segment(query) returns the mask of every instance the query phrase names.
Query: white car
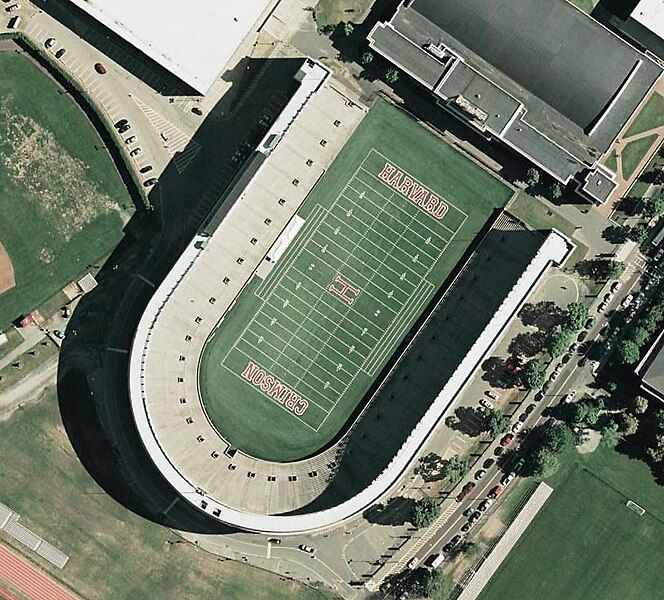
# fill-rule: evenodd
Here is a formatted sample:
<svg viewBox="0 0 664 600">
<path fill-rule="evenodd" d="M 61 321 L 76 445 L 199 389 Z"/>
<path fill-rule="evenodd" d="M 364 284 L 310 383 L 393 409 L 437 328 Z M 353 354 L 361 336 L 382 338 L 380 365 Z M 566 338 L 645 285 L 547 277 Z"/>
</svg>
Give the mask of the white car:
<svg viewBox="0 0 664 600">
<path fill-rule="evenodd" d="M 501 483 L 503 486 L 507 486 L 512 482 L 515 477 L 516 476 L 514 472 L 512 472 L 507 475 L 506 475 L 501 479 Z"/>
<path fill-rule="evenodd" d="M 45 48 L 50 49 L 56 42 L 56 38 L 51 37 L 47 39 L 44 44 Z"/>
<path fill-rule="evenodd" d="M 131 150 L 130 155 L 131 156 L 136 156 L 142 153 L 142 148 L 138 147 Z"/>
<path fill-rule="evenodd" d="M 500 395 L 496 392 L 492 390 L 487 390 L 489 391 L 485 391 L 485 395 L 486 395 L 490 398 L 495 401 L 497 401 L 500 399 Z"/>
<path fill-rule="evenodd" d="M 563 403 L 568 404 L 572 402 L 575 396 L 576 392 L 575 390 L 574 390 L 564 396 L 563 399 Z"/>
<path fill-rule="evenodd" d="M 615 281 L 611 286 L 610 288 L 611 292 L 615 293 L 621 288 L 622 284 L 622 282 L 620 281 Z"/>
<path fill-rule="evenodd" d="M 313 556 L 316 550 L 312 547 L 304 544 L 300 544 L 299 546 L 298 544 L 298 549 Z"/>
<path fill-rule="evenodd" d="M 479 400 L 479 404 L 484 407 L 490 410 L 494 409 L 494 406 L 492 402 L 485 398 L 480 398 Z"/>
<path fill-rule="evenodd" d="M 8 6 L 5 10 L 8 12 L 13 12 L 17 11 L 21 9 L 21 5 L 19 4 L 15 4 Z"/>
<path fill-rule="evenodd" d="M 407 564 L 407 568 L 411 570 L 415 569 L 416 567 L 419 563 L 419 558 L 417 557 L 413 557 Z"/>
<path fill-rule="evenodd" d="M 627 308 L 632 302 L 634 298 L 634 295 L 630 293 L 623 299 L 620 305 L 623 309 Z"/>
<path fill-rule="evenodd" d="M 128 137 L 125 140 L 125 144 L 129 145 L 135 142 L 137 136 L 133 135 Z"/>
<path fill-rule="evenodd" d="M 523 429 L 523 423 L 520 421 L 516 421 L 512 426 L 511 430 L 513 433 L 517 433 Z"/>
<path fill-rule="evenodd" d="M 608 302 L 604 301 L 600 303 L 597 309 L 597 312 L 600 313 L 604 312 L 606 309 L 608 305 Z"/>
</svg>

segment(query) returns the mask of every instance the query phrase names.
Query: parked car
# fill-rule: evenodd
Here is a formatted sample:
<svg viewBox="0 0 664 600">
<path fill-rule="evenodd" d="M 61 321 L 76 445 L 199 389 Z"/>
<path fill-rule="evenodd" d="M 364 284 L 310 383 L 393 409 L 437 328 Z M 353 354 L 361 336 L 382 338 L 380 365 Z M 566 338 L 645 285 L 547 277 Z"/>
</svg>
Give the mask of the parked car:
<svg viewBox="0 0 664 600">
<path fill-rule="evenodd" d="M 150 187 L 158 183 L 158 180 L 155 178 L 151 178 L 145 181 L 144 181 L 143 185 L 146 187 Z"/>
<path fill-rule="evenodd" d="M 503 448 L 505 448 L 509 446 L 513 441 L 515 436 L 513 434 L 509 433 L 508 433 L 501 439 L 500 444 Z"/>
<path fill-rule="evenodd" d="M 482 465 L 484 469 L 488 469 L 492 467 L 495 463 L 495 459 L 491 458 L 487 458 L 483 463 L 483 465 Z"/>
<path fill-rule="evenodd" d="M 486 471 L 485 469 L 479 469 L 475 474 L 475 478 L 476 480 L 480 480 L 484 478 L 485 477 L 487 472 Z"/>
<path fill-rule="evenodd" d="M 65 55 L 66 51 L 64 48 L 60 48 L 55 54 L 55 58 L 60 59 Z"/>
<path fill-rule="evenodd" d="M 304 544 L 300 544 L 299 546 L 298 544 L 298 549 L 313 556 L 316 550 L 312 547 Z"/>
<path fill-rule="evenodd" d="M 124 134 L 125 133 L 131 129 L 131 125 L 127 123 L 119 128 L 118 130 L 120 134 Z"/>
<path fill-rule="evenodd" d="M 629 293 L 623 300 L 622 300 L 620 305 L 622 309 L 626 308 L 631 304 L 634 299 L 634 294 Z"/>
<path fill-rule="evenodd" d="M 191 110 L 192 113 L 197 115 L 199 116 L 203 115 L 203 111 L 199 108 L 200 107 L 194 106 Z"/>
<path fill-rule="evenodd" d="M 599 313 L 603 313 L 606 309 L 608 305 L 608 302 L 604 301 L 602 302 L 601 302 L 597 308 L 597 312 Z"/>
<path fill-rule="evenodd" d="M 94 66 L 95 71 L 100 74 L 106 74 L 107 72 L 106 68 L 100 63 L 96 63 Z"/>
<path fill-rule="evenodd" d="M 115 128 L 119 129 L 125 125 L 129 124 L 128 123 L 128 120 L 125 118 L 119 120 L 114 124 Z"/>
<path fill-rule="evenodd" d="M 465 511 L 462 512 L 463 516 L 467 518 L 474 513 L 474 509 L 472 507 L 468 507 Z"/>
<path fill-rule="evenodd" d="M 479 400 L 479 404 L 485 408 L 489 409 L 490 410 L 494 409 L 494 407 L 493 403 L 489 400 L 485 398 L 480 398 Z"/>
<path fill-rule="evenodd" d="M 485 395 L 486 395 L 495 401 L 497 401 L 500 399 L 500 395 L 496 392 L 492 390 L 489 390 L 485 391 Z"/>
<path fill-rule="evenodd" d="M 505 487 L 509 485 L 512 482 L 516 475 L 513 471 L 503 477 L 501 480 L 501 484 Z"/>
<path fill-rule="evenodd" d="M 128 145 L 132 144 L 136 140 L 136 136 L 135 135 L 131 135 L 125 139 L 125 144 Z"/>
<path fill-rule="evenodd" d="M 518 433 L 523 427 L 523 423 L 519 421 L 516 421 L 512 426 L 511 431 L 514 433 Z"/>
<path fill-rule="evenodd" d="M 143 166 L 140 170 L 141 173 L 146 173 L 152 170 L 154 168 L 150 165 Z"/>
<path fill-rule="evenodd" d="M 9 6 L 4 9 L 8 12 L 14 12 L 20 10 L 21 6 L 20 4 L 14 4 Z"/>
<path fill-rule="evenodd" d="M 610 291 L 615 294 L 621 287 L 622 285 L 621 281 L 616 281 L 611 284 Z"/>
<path fill-rule="evenodd" d="M 50 49 L 56 42 L 56 38 L 52 37 L 49 37 L 44 43 L 44 45 L 46 49 Z"/>
<path fill-rule="evenodd" d="M 460 503 L 476 486 L 477 485 L 473 482 L 467 482 L 459 493 L 456 498 L 456 501 Z"/>
<path fill-rule="evenodd" d="M 130 156 L 136 156 L 142 153 L 142 148 L 138 147 L 137 147 L 130 151 Z"/>
<path fill-rule="evenodd" d="M 17 15 L 13 16 L 9 20 L 7 24 L 7 28 L 12 30 L 17 29 L 20 24 L 21 20 L 21 17 Z"/>
<path fill-rule="evenodd" d="M 532 404 L 527 405 L 525 409 L 525 413 L 529 415 L 535 410 L 536 406 L 534 403 L 530 403 Z"/>
<path fill-rule="evenodd" d="M 413 557 L 407 564 L 407 568 L 411 570 L 415 569 L 416 567 L 419 563 L 419 558 L 417 557 Z"/>
<path fill-rule="evenodd" d="M 572 390 L 572 391 L 566 394 L 562 399 L 563 403 L 568 404 L 572 402 L 575 396 L 576 392 L 576 390 Z"/>
<path fill-rule="evenodd" d="M 517 473 L 522 469 L 525 464 L 525 458 L 521 457 L 517 462 L 514 467 L 514 472 Z"/>
<path fill-rule="evenodd" d="M 586 321 L 584 325 L 585 330 L 586 329 L 590 329 L 594 323 L 594 319 L 593 317 L 589 317 Z"/>
<path fill-rule="evenodd" d="M 493 504 L 494 500 L 492 498 L 488 498 L 484 500 L 478 505 L 478 508 L 480 512 L 484 512 Z"/>
<path fill-rule="evenodd" d="M 490 491 L 489 496 L 494 499 L 500 496 L 503 492 L 505 488 L 501 485 L 497 485 Z"/>
<path fill-rule="evenodd" d="M 473 524 L 477 522 L 481 516 L 481 512 L 477 510 L 470 515 L 469 520 L 470 523 Z"/>
<path fill-rule="evenodd" d="M 274 545 L 280 545 L 281 543 L 281 539 L 277 538 L 270 538 L 269 537 L 268 542 Z"/>
<path fill-rule="evenodd" d="M 465 524 L 461 526 L 460 531 L 463 533 L 467 533 L 474 525 L 474 523 L 468 522 L 465 523 Z"/>
<path fill-rule="evenodd" d="M 585 340 L 588 334 L 587 330 L 583 329 L 582 329 L 579 333 L 577 337 L 577 342 L 581 343 L 582 342 Z"/>
<path fill-rule="evenodd" d="M 540 390 L 534 395 L 533 400 L 538 403 L 542 401 L 544 397 L 544 392 Z"/>
</svg>

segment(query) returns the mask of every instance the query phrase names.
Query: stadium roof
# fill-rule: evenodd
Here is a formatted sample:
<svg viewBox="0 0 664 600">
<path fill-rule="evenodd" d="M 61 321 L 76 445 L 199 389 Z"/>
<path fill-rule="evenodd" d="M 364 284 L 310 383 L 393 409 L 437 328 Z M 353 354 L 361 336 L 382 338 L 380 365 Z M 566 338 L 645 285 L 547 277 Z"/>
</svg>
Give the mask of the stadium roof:
<svg viewBox="0 0 664 600">
<path fill-rule="evenodd" d="M 444 0 L 412 0 L 402 4 L 388 23 L 378 23 L 369 36 L 370 45 L 428 88 L 439 98 L 439 103 L 462 117 L 477 128 L 515 148 L 552 175 L 565 182 L 594 167 L 600 156 L 608 149 L 662 72 L 661 67 L 565 0 Z"/>
<path fill-rule="evenodd" d="M 177 0 L 69 0 L 200 93 L 206 93 L 232 57 L 243 40 L 255 25 L 272 0 L 223 0 L 198 0 L 195 4 L 181 2 Z"/>
</svg>

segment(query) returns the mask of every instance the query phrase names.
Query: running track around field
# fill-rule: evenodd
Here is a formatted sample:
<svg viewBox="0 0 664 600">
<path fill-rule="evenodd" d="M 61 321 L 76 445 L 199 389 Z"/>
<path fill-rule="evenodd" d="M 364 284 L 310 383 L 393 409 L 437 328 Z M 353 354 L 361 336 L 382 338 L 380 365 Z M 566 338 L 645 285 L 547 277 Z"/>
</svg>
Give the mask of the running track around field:
<svg viewBox="0 0 664 600">
<path fill-rule="evenodd" d="M 33 600 L 77 600 L 77 597 L 51 579 L 6 547 L 0 543 L 0 578 Z M 0 587 L 0 598 L 14 599 L 13 596 Z"/>
</svg>

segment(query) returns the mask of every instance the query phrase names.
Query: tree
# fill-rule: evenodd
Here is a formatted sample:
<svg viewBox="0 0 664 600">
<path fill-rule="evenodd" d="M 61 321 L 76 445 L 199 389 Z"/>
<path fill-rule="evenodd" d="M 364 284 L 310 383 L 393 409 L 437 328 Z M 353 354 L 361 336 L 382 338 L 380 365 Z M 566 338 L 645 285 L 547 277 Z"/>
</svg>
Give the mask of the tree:
<svg viewBox="0 0 664 600">
<path fill-rule="evenodd" d="M 530 167 L 527 171 L 526 178 L 527 176 L 526 182 L 529 187 L 536 185 L 540 180 L 540 174 L 538 169 L 534 167 Z"/>
<path fill-rule="evenodd" d="M 547 345 L 547 349 L 552 358 L 556 358 L 562 355 L 570 346 L 574 333 L 571 329 L 564 328 L 560 331 L 555 333 L 550 336 Z"/>
<path fill-rule="evenodd" d="M 648 401 L 645 397 L 641 396 L 636 396 L 634 399 L 634 404 L 633 409 L 636 414 L 643 414 L 647 411 L 648 407 Z"/>
<path fill-rule="evenodd" d="M 643 223 L 639 223 L 632 227 L 631 227 L 628 233 L 628 239 L 638 244 L 642 244 L 648 236 L 648 229 Z"/>
<path fill-rule="evenodd" d="M 546 367 L 543 361 L 539 359 L 534 359 L 529 361 L 523 370 L 523 376 L 522 374 L 523 383 L 530 389 L 537 389 L 541 388 L 545 381 L 545 373 Z"/>
<path fill-rule="evenodd" d="M 650 219 L 661 216 L 664 212 L 664 193 L 660 189 L 656 194 L 651 197 L 645 204 L 643 208 L 643 213 L 646 218 Z"/>
<path fill-rule="evenodd" d="M 374 54 L 370 51 L 366 51 L 364 52 L 363 52 L 361 60 L 363 65 L 366 65 L 372 62 L 374 58 Z"/>
<path fill-rule="evenodd" d="M 661 409 L 656 412 L 655 417 L 655 424 L 657 428 L 664 431 L 664 410 Z"/>
<path fill-rule="evenodd" d="M 638 429 L 639 423 L 637 418 L 631 414 L 627 413 L 622 413 L 620 420 L 620 424 L 619 431 L 621 435 L 626 436 L 632 435 L 636 433 Z"/>
<path fill-rule="evenodd" d="M 664 462 L 664 435 L 659 434 L 655 436 L 655 442 L 654 446 L 647 448 L 647 452 L 651 459 L 656 462 Z"/>
<path fill-rule="evenodd" d="M 388 68 L 385 73 L 385 79 L 387 82 L 391 84 L 396 82 L 397 81 L 399 77 L 399 73 L 396 69 L 392 68 Z"/>
<path fill-rule="evenodd" d="M 615 381 L 609 380 L 611 381 L 607 381 L 604 385 L 604 388 L 611 394 L 615 393 L 618 387 L 617 383 Z"/>
<path fill-rule="evenodd" d="M 625 364 L 634 364 L 639 360 L 640 354 L 640 350 L 637 343 L 628 339 L 623 339 L 618 346 L 617 350 L 619 359 Z"/>
<path fill-rule="evenodd" d="M 467 461 L 462 460 L 458 455 L 454 455 L 451 459 L 445 462 L 441 469 L 441 474 L 448 479 L 450 483 L 454 484 L 461 480 L 468 472 L 469 468 Z"/>
<path fill-rule="evenodd" d="M 344 23 L 343 28 L 344 33 L 346 36 L 350 36 L 353 32 L 354 30 L 354 26 L 352 22 L 348 22 Z"/>
<path fill-rule="evenodd" d="M 542 478 L 546 478 L 550 477 L 556 473 L 560 467 L 560 461 L 557 455 L 546 448 L 540 448 L 533 456 L 533 474 Z"/>
<path fill-rule="evenodd" d="M 486 417 L 484 423 L 484 428 L 492 437 L 496 437 L 509 431 L 511 426 L 510 418 L 502 413 L 495 410 L 490 410 L 486 412 Z"/>
<path fill-rule="evenodd" d="M 579 302 L 572 302 L 567 307 L 565 311 L 565 316 L 568 327 L 574 331 L 578 331 L 583 327 L 589 316 L 588 308 L 583 304 Z"/>
<path fill-rule="evenodd" d="M 440 507 L 432 498 L 424 498 L 415 504 L 412 519 L 413 525 L 418 529 L 430 526 L 438 517 L 440 514 Z"/>
<path fill-rule="evenodd" d="M 618 424 L 611 422 L 601 429 L 601 437 L 600 444 L 605 447 L 611 448 L 615 448 L 619 441 Z"/>
<path fill-rule="evenodd" d="M 561 185 L 557 182 L 556 182 L 552 185 L 551 190 L 551 194 L 554 199 L 559 199 L 563 196 L 563 191 Z"/>
<path fill-rule="evenodd" d="M 448 600 L 452 593 L 454 586 L 450 576 L 438 569 L 434 569 L 428 574 L 425 586 L 425 591 L 426 597 L 430 600 Z"/>
<path fill-rule="evenodd" d="M 558 454 L 571 450 L 574 446 L 574 437 L 569 427 L 562 423 L 556 423 L 546 429 L 543 435 L 543 447 L 553 453 Z"/>
</svg>

